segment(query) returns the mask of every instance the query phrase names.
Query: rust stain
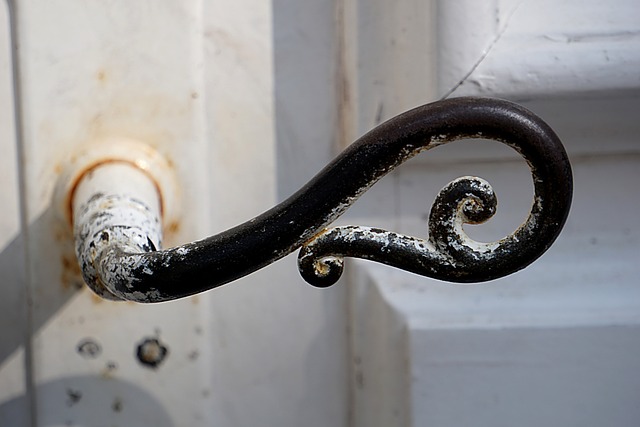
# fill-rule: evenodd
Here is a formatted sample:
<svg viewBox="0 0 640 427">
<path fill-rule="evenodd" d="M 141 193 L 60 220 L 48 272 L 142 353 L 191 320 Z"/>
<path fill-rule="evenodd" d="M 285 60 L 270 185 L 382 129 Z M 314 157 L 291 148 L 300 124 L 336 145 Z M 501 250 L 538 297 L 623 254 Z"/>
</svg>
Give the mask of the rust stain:
<svg viewBox="0 0 640 427">
<path fill-rule="evenodd" d="M 122 89 L 118 69 L 114 70 L 106 64 L 93 71 L 90 75 L 94 82 L 104 85 L 118 81 L 117 89 L 106 98 L 99 98 L 95 105 L 86 107 L 84 119 L 80 120 L 80 126 L 74 133 L 74 144 L 67 140 L 53 142 L 67 146 L 86 147 L 90 142 L 112 137 L 116 135 L 146 143 L 160 152 L 175 146 L 176 140 L 180 138 L 181 128 L 189 129 L 192 118 L 191 113 L 193 109 L 192 101 L 202 96 L 194 89 L 186 91 L 186 97 L 175 98 L 164 93 L 162 88 L 139 87 L 124 85 Z M 58 129 L 65 120 L 59 120 L 47 124 L 52 129 L 41 129 L 40 133 L 50 136 L 60 133 Z M 74 161 L 66 155 L 64 164 Z M 161 209 L 165 211 L 165 205 L 161 202 Z M 176 171 L 175 165 L 171 165 L 171 170 Z M 166 156 L 169 160 L 172 155 Z"/>
<path fill-rule="evenodd" d="M 188 87 L 180 94 L 165 93 L 164 88 L 132 85 L 124 77 L 126 73 L 112 64 L 104 63 L 91 68 L 83 75 L 97 92 L 95 102 L 87 104 L 82 110 L 80 120 L 74 119 L 73 132 L 68 132 L 62 124 L 67 123 L 65 109 L 59 110 L 38 129 L 38 133 L 53 137 L 51 143 L 66 147 L 64 156 L 51 166 L 56 176 L 64 173 L 69 164 L 76 164 L 81 152 L 91 148 L 93 141 L 99 142 L 103 139 L 118 136 L 147 144 L 151 150 L 164 154 L 174 175 L 180 176 L 172 159 L 177 140 L 181 138 L 183 132 L 191 132 L 191 113 L 197 105 L 194 101 L 203 97 L 195 87 Z M 56 256 L 59 265 L 57 274 L 60 278 L 61 286 L 57 289 L 72 292 L 86 288 L 73 249 L 65 250 L 66 243 L 73 245 L 73 198 L 82 179 L 95 168 L 110 162 L 126 162 L 138 167 L 133 161 L 106 158 L 81 166 L 82 170 L 77 173 L 73 170 L 70 185 L 66 185 L 62 197 L 64 220 L 60 220 L 60 226 L 53 230 L 55 240 L 63 245 Z M 164 218 L 168 201 L 160 191 L 159 183 L 147 172 L 154 184 L 160 199 L 160 215 Z M 174 236 L 178 235 L 183 227 L 180 221 L 173 221 L 165 226 L 166 232 Z M 104 299 L 88 291 L 92 304 L 102 304 Z"/>
<path fill-rule="evenodd" d="M 178 233 L 180 230 L 181 226 L 179 222 L 177 221 L 173 221 L 167 225 L 166 230 L 167 233 L 172 233 L 170 234 Z"/>
<path fill-rule="evenodd" d="M 175 171 L 176 169 L 175 163 L 173 162 L 172 157 L 173 156 L 166 156 L 165 154 L 165 160 L 169 168 L 170 169 Z"/>
<path fill-rule="evenodd" d="M 55 222 L 53 229 L 53 237 L 56 242 L 63 244 L 67 243 L 71 243 L 73 239 L 73 236 L 70 228 L 65 226 L 63 223 Z"/>
<path fill-rule="evenodd" d="M 61 278 L 60 279 L 62 288 L 66 290 L 69 289 L 82 289 L 84 285 L 79 265 L 74 254 L 62 254 L 61 262 L 62 266 Z"/>
<path fill-rule="evenodd" d="M 105 300 L 93 292 L 91 292 L 90 295 L 91 301 L 92 303 L 97 305 L 102 304 Z"/>
<path fill-rule="evenodd" d="M 107 74 L 104 69 L 100 69 L 96 74 L 96 78 L 100 83 L 105 84 L 107 80 Z"/>
<path fill-rule="evenodd" d="M 98 295 L 92 291 L 90 292 L 89 293 L 91 302 L 95 305 L 99 305 L 104 303 L 104 302 L 108 301 L 113 304 L 113 301 L 105 299 Z M 123 305 L 132 306 L 136 305 L 136 303 L 132 301 L 117 301 L 119 306 Z M 83 288 L 86 289 L 91 290 L 88 285 Z M 110 304 L 106 306 L 113 306 Z"/>
<path fill-rule="evenodd" d="M 169 353 L 168 347 L 161 343 L 158 338 L 145 338 L 142 342 L 138 344 L 136 354 L 138 360 L 143 366 L 154 369 L 157 369 L 161 363 L 165 360 Z"/>
<path fill-rule="evenodd" d="M 75 176 L 66 197 L 65 204 L 65 212 L 69 222 L 69 226 L 73 229 L 73 198 L 78 186 L 85 176 L 89 175 L 97 168 L 104 165 L 114 163 L 122 163 L 127 164 L 143 172 L 153 183 L 160 200 L 160 211 L 161 217 L 164 212 L 164 202 L 160 186 L 151 174 L 147 171 L 139 167 L 135 162 L 122 159 L 105 158 L 87 165 L 82 171 Z"/>
</svg>

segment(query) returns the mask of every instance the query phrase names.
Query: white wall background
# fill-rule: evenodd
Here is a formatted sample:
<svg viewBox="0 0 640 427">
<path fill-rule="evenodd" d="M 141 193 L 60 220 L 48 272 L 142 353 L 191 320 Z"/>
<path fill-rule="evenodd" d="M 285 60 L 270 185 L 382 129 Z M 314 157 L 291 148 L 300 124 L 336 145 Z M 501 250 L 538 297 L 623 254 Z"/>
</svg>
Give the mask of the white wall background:
<svg viewBox="0 0 640 427">
<path fill-rule="evenodd" d="M 638 267 L 640 237 L 635 226 L 635 186 L 640 178 L 637 112 L 639 108 L 639 2 L 617 2 L 615 6 L 598 2 L 443 1 L 434 3 L 436 84 L 430 88 L 432 96 L 486 95 L 504 97 L 523 103 L 548 121 L 565 143 L 574 167 L 575 192 L 573 208 L 564 232 L 549 252 L 529 268 L 510 277 L 474 287 L 448 285 L 361 262 L 353 273 L 351 298 L 352 392 L 356 425 L 473 426 L 565 426 L 638 425 L 640 382 L 636 377 L 640 313 Z M 514 229 L 525 217 L 532 188 L 526 167 L 508 152 L 490 145 L 460 143 L 437 149 L 405 166 L 367 195 L 354 221 L 380 225 L 423 236 L 429 207 L 438 190 L 454 177 L 469 174 L 482 176 L 494 185 L 500 204 L 495 219 L 470 231 L 480 239 L 496 239 Z M 370 206 L 394 199 L 395 212 L 381 210 L 377 216 Z M 404 83 L 420 91 L 421 81 L 407 79 Z M 412 105 L 406 101 L 387 114 L 392 115 Z M 375 124 L 370 113 L 362 128 Z M 362 68 L 360 74 L 376 73 Z"/>
</svg>

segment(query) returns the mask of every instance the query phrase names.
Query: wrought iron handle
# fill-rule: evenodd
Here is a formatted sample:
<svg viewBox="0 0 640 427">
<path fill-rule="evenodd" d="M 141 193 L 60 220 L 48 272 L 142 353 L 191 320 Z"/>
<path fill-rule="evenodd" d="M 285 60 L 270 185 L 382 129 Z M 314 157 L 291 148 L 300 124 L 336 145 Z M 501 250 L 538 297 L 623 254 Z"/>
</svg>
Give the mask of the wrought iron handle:
<svg viewBox="0 0 640 427">
<path fill-rule="evenodd" d="M 293 196 L 259 216 L 229 230 L 203 240 L 160 251 L 160 222 L 154 201 L 120 197 L 117 191 L 97 190 L 88 185 L 83 196 L 74 195 L 76 250 L 85 281 L 97 294 L 110 299 L 143 302 L 160 302 L 192 295 L 223 285 L 259 269 L 301 248 L 298 259 L 300 272 L 306 281 L 318 288 L 335 284 L 343 271 L 343 257 L 358 257 L 380 262 L 426 276 L 453 282 L 478 282 L 499 278 L 524 268 L 544 253 L 558 236 L 568 215 L 572 194 L 572 172 L 566 153 L 559 139 L 549 126 L 525 108 L 506 101 L 480 98 L 456 98 L 421 106 L 383 123 L 352 144 Z M 326 228 L 378 180 L 403 162 L 421 152 L 448 142 L 467 138 L 493 139 L 511 146 L 529 163 L 533 177 L 535 195 L 529 217 L 514 233 L 499 241 L 487 244 L 473 241 L 463 232 L 462 223 L 483 223 L 495 213 L 496 199 L 489 184 L 479 178 L 463 177 L 448 184 L 438 195 L 431 210 L 427 240 L 378 229 L 354 226 Z"/>
</svg>

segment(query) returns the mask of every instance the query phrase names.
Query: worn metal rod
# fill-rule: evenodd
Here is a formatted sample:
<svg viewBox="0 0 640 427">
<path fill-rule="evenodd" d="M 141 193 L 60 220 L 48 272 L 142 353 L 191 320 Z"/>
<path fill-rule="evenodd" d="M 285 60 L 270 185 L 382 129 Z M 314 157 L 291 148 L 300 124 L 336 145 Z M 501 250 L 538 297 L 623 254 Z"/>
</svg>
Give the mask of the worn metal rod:
<svg viewBox="0 0 640 427">
<path fill-rule="evenodd" d="M 114 251 L 124 251 L 130 253 L 149 253 L 161 248 L 162 237 L 160 197 L 154 181 L 143 171 L 133 164 L 122 162 L 107 162 L 96 166 L 85 173 L 75 189 L 72 204 L 76 241 L 76 253 L 86 281 L 97 294 L 107 299 L 118 300 L 123 299 L 113 293 L 109 284 L 111 269 L 122 269 L 119 274 L 128 274 L 129 265 L 117 259 L 112 260 Z M 137 294 L 136 299 L 145 299 L 144 294 Z M 101 269 L 106 267 L 110 268 L 105 273 Z"/>
<path fill-rule="evenodd" d="M 572 194 L 572 172 L 565 150 L 553 130 L 537 116 L 520 106 L 506 101 L 480 98 L 458 98 L 428 104 L 406 112 L 380 125 L 353 143 L 294 195 L 261 215 L 222 233 L 196 242 L 160 251 L 160 238 L 157 234 L 157 206 L 144 195 L 134 195 L 107 188 L 81 193 L 92 186 L 81 183 L 74 198 L 76 248 L 85 280 L 94 291 L 108 298 L 146 302 L 167 301 L 199 293 L 230 282 L 257 270 L 300 248 L 299 265 L 302 276 L 314 286 L 325 287 L 336 282 L 342 272 L 342 257 L 359 257 L 384 263 L 426 276 L 454 282 L 480 282 L 504 276 L 524 268 L 545 252 L 560 233 L 569 212 Z M 497 242 L 485 244 L 472 241 L 461 228 L 464 223 L 481 223 L 495 213 L 495 197 L 488 183 L 477 178 L 464 177 L 452 182 L 440 192 L 431 210 L 428 239 L 421 239 L 383 230 L 354 226 L 325 229 L 376 182 L 403 162 L 421 152 L 451 141 L 478 138 L 497 140 L 514 148 L 528 163 L 532 173 L 535 193 L 529 217 L 513 234 Z M 116 213 L 118 203 L 128 207 L 146 223 L 154 224 L 150 229 L 126 221 L 122 214 Z M 101 212 L 97 207 L 103 205 L 109 208 Z"/>
</svg>

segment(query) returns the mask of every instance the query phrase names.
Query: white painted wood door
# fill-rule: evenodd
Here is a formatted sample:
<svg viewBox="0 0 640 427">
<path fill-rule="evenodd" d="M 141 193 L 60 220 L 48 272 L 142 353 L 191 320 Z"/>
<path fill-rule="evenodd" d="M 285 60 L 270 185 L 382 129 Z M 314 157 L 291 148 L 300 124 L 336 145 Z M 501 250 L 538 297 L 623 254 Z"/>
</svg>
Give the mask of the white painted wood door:
<svg viewBox="0 0 640 427">
<path fill-rule="evenodd" d="M 635 373 L 639 370 L 640 320 L 639 242 L 635 214 L 639 206 L 635 188 L 640 177 L 637 112 L 640 108 L 640 2 L 623 0 L 614 5 L 595 1 L 459 1 L 392 3 L 355 1 L 351 14 L 363 18 L 352 40 L 351 73 L 357 86 L 352 92 L 361 102 L 351 109 L 356 134 L 413 105 L 416 96 L 436 98 L 469 95 L 498 96 L 518 101 L 545 118 L 564 141 L 573 164 L 575 187 L 573 208 L 564 232 L 548 253 L 530 267 L 507 278 L 475 286 L 452 286 L 360 262 L 350 284 L 353 420 L 356 426 L 623 426 L 640 424 L 640 381 Z M 458 143 L 439 148 L 412 162 L 370 193 L 357 222 L 387 226 L 413 235 L 425 235 L 427 212 L 439 188 L 458 176 L 472 174 L 486 178 L 495 187 L 499 202 L 497 215 L 487 224 L 469 230 L 478 240 L 491 241 L 512 232 L 524 219 L 530 203 L 531 186 L 527 168 L 507 151 L 488 145 Z M 431 25 L 430 36 L 417 21 Z M 409 75 L 421 68 L 423 80 Z M 394 208 L 373 210 L 387 202 Z"/>
<path fill-rule="evenodd" d="M 311 147 L 305 172 L 329 160 L 333 122 L 330 63 L 306 74 L 304 85 L 314 88 L 303 104 L 313 115 L 296 113 L 302 70 L 290 63 L 295 53 L 306 49 L 296 32 L 331 35 L 331 7 L 320 7 L 327 20 L 302 5 L 275 6 L 268 2 L 171 1 L 105 2 L 25 0 L 2 6 L 1 142 L 2 152 L 1 276 L 0 425 L 67 426 L 291 425 L 343 425 L 347 418 L 346 325 L 343 288 L 321 293 L 302 283 L 292 258 L 228 287 L 174 303 L 149 306 L 101 301 L 83 286 L 74 262 L 67 225 L 60 221 L 55 192 L 56 181 L 68 159 L 105 137 L 122 136 L 149 143 L 172 160 L 182 193 L 180 221 L 168 228 L 167 245 L 198 239 L 230 227 L 275 205 L 282 193 L 303 182 L 297 164 L 306 159 L 290 144 L 299 138 Z M 169 350 L 156 369 L 140 363 L 136 355 L 138 345 L 152 338 Z M 318 117 L 328 117 L 325 124 L 309 130 L 295 121 L 302 116 L 307 123 Z M 294 116 L 286 129 L 279 129 L 278 117 Z M 305 30 L 297 14 L 318 22 Z"/>
</svg>

